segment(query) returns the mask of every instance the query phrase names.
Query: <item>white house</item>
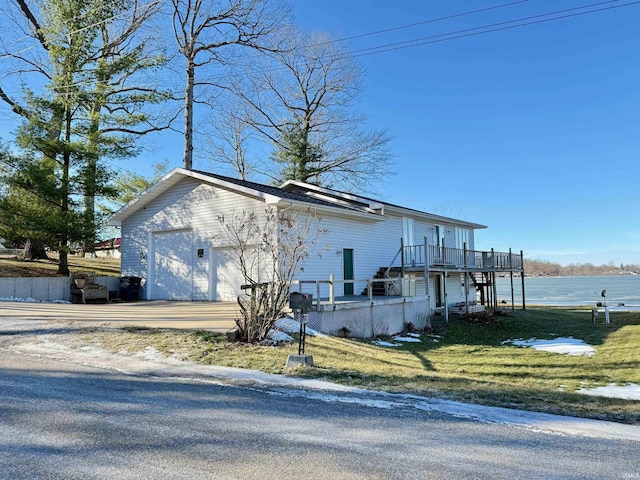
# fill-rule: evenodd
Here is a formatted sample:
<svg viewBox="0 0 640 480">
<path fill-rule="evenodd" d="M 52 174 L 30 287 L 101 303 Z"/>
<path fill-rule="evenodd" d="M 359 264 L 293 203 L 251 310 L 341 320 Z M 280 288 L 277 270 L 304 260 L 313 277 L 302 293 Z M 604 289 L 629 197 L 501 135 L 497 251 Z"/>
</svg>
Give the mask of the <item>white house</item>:
<svg viewBox="0 0 640 480">
<path fill-rule="evenodd" d="M 394 274 L 415 280 L 401 293 L 408 295 L 428 297 L 427 309 L 432 313 L 446 304 L 468 303 L 476 299 L 476 286 L 480 289 L 486 282 L 477 280 L 479 274 L 505 269 L 519 271 L 521 257 L 493 252 L 474 252 L 474 232 L 486 226 L 419 211 L 360 196 L 290 180 L 279 188 L 205 172 L 177 168 L 141 196 L 117 212 L 110 220 L 110 224 L 121 228 L 121 267 L 123 275 L 142 277 L 141 297 L 147 299 L 210 301 L 234 300 L 243 281 L 224 238 L 218 214 L 243 210 L 264 214 L 266 207 L 311 209 L 320 215 L 322 227 L 329 232 L 323 240 L 329 247 L 322 257 L 308 258 L 298 280 L 327 280 L 333 275 L 336 296 L 359 295 L 367 290 L 367 281 L 376 275 L 385 278 Z"/>
</svg>

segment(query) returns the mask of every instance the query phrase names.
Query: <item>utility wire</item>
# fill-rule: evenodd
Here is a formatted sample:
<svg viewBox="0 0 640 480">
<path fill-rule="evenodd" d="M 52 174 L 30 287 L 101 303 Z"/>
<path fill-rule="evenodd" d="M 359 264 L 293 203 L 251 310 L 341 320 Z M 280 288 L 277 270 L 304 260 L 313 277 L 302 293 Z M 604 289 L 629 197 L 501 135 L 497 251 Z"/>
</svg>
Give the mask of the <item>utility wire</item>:
<svg viewBox="0 0 640 480">
<path fill-rule="evenodd" d="M 408 45 L 388 44 L 363 50 L 375 50 L 366 53 L 350 54 L 345 55 L 345 58 L 349 58 L 366 56 L 430 44 L 479 35 L 544 23 L 574 17 L 636 5 L 640 4 L 640 0 L 624 4 L 612 6 L 550 18 L 544 19 L 496 28 L 490 28 L 490 26 L 480 27 L 428 37 L 400 43 L 412 43 Z M 489 29 L 478 32 L 459 34 L 458 33 L 466 32 L 480 28 L 489 28 Z M 431 40 L 427 39 L 444 36 L 442 35 L 454 35 L 439 39 Z M 501 24 L 515 22 L 515 20 L 510 22 L 501 22 Z"/>
<path fill-rule="evenodd" d="M 527 3 L 530 0 L 520 0 L 518 1 L 492 6 L 480 9 L 450 15 L 422 21 L 398 26 L 383 29 L 354 35 L 333 40 L 326 42 L 326 44 L 348 41 L 356 39 L 390 32 L 438 22 L 475 14 L 507 7 L 523 3 Z M 318 45 L 325 44 L 324 42 Z"/>
<path fill-rule="evenodd" d="M 608 0 L 606 1 L 550 12 L 489 24 L 445 33 L 398 42 L 386 44 L 381 46 L 365 48 L 356 50 L 349 52 L 354 56 L 359 56 L 358 53 L 401 45 L 411 44 L 417 42 L 469 32 L 478 30 L 487 29 L 500 26 L 551 16 L 598 6 L 619 2 L 621 0 Z M 579 13 L 582 14 L 592 13 L 598 11 L 606 10 L 606 8 L 595 10 Z M 629 4 L 612 6 L 608 8 L 620 8 Z M 567 17 L 573 15 L 568 15 L 550 19 L 548 21 Z"/>
</svg>

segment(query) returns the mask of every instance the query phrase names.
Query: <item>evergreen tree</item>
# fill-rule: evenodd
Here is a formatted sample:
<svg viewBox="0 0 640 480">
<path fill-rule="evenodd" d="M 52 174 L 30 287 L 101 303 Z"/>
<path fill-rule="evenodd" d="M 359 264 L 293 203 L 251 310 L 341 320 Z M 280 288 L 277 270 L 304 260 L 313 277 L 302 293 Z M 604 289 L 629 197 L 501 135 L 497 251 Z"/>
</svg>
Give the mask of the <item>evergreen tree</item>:
<svg viewBox="0 0 640 480">
<path fill-rule="evenodd" d="M 280 165 L 280 169 L 281 177 L 278 181 L 295 180 L 315 184 L 319 184 L 319 177 L 322 172 L 321 167 L 321 161 L 323 156 L 321 146 L 311 143 L 309 132 L 304 129 L 300 124 L 296 123 L 285 127 L 280 135 L 279 147 L 272 156 L 272 160 Z"/>
</svg>

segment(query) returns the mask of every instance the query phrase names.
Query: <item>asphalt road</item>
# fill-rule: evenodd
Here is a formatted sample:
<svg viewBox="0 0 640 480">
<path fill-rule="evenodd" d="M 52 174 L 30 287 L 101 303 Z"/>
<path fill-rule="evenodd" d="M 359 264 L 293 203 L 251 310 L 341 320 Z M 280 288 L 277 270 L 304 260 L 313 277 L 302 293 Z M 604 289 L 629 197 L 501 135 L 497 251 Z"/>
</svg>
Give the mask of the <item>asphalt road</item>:
<svg viewBox="0 0 640 480">
<path fill-rule="evenodd" d="M 0 479 L 219 479 L 474 479 L 555 478 L 574 479 L 595 478 L 640 479 L 640 442 L 596 439 L 537 432 L 521 428 L 483 423 L 433 412 L 406 408 L 387 409 L 289 396 L 280 389 L 236 387 L 176 378 L 172 379 L 125 375 L 113 371 L 1 351 L 0 356 Z"/>
</svg>

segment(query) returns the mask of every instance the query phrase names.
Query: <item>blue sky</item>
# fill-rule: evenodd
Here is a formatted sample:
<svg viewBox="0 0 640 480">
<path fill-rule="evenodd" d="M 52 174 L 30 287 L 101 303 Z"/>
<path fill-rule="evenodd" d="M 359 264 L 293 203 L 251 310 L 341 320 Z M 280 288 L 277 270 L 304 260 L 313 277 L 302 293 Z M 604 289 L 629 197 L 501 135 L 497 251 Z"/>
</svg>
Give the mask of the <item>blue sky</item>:
<svg viewBox="0 0 640 480">
<path fill-rule="evenodd" d="M 640 63 L 636 54 L 640 51 L 640 4 L 627 7 L 503 31 L 361 57 L 368 71 L 360 109 L 368 114 L 372 125 L 387 127 L 395 136 L 394 147 L 398 155 L 396 174 L 381 190 L 387 201 L 485 224 L 490 228 L 477 232 L 476 249 L 524 250 L 525 256 L 567 263 L 640 263 L 640 135 Z M 348 1 L 296 2 L 297 21 L 306 28 L 327 30 L 344 37 L 502 4 L 508 1 Z M 534 0 L 487 12 L 351 40 L 352 50 L 444 33 L 579 6 L 596 2 Z M 599 8 L 628 2 L 612 2 Z"/>
<path fill-rule="evenodd" d="M 638 132 L 640 125 L 640 4 L 561 20 L 361 57 L 367 72 L 359 108 L 368 115 L 371 127 L 385 127 L 395 136 L 392 147 L 397 154 L 396 174 L 380 187 L 380 195 L 389 202 L 487 225 L 488 229 L 476 233 L 476 249 L 524 250 L 526 257 L 569 263 L 640 263 L 640 142 Z M 448 1 L 298 0 L 292 3 L 298 24 L 308 31 L 321 30 L 342 38 L 503 4 L 511 0 Z M 528 0 L 508 7 L 351 40 L 350 48 L 354 50 L 440 34 L 593 3 L 597 0 Z M 128 169 L 150 173 L 149 164 L 167 157 L 170 167 L 181 166 L 182 147 L 180 135 L 166 132 L 145 141 L 146 148 L 138 158 L 125 163 Z M 6 115 L 0 115 L 0 136 L 7 140 L 14 126 Z M 622 5 L 630 1 L 613 1 L 595 8 Z"/>
</svg>

